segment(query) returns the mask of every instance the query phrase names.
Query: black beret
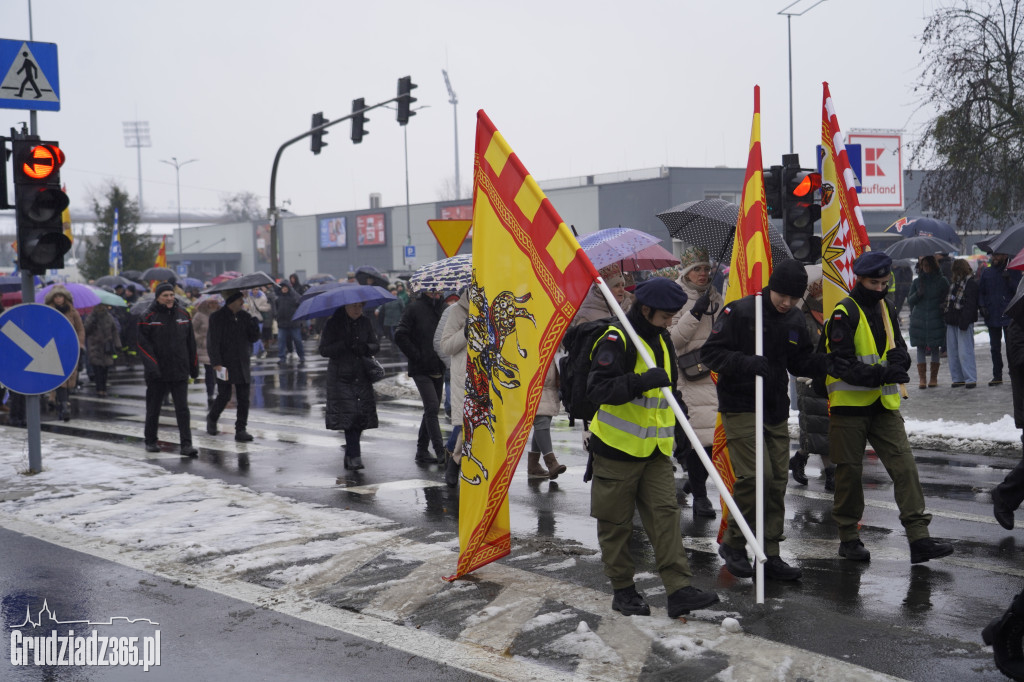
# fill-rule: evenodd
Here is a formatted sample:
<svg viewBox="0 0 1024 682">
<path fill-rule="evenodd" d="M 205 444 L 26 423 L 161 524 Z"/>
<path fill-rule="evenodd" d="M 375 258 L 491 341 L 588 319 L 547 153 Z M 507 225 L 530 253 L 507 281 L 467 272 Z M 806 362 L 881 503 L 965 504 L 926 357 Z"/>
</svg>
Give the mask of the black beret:
<svg viewBox="0 0 1024 682">
<path fill-rule="evenodd" d="M 888 277 L 891 272 L 892 260 L 890 256 L 883 251 L 869 251 L 861 254 L 853 263 L 853 272 L 856 276 L 876 278 L 881 278 Z"/>
<path fill-rule="evenodd" d="M 803 297 L 806 291 L 808 279 L 806 269 L 802 263 L 794 259 L 784 259 L 774 267 L 770 276 L 768 285 L 770 290 L 780 294 L 799 298 Z"/>
<path fill-rule="evenodd" d="M 242 293 L 240 290 L 236 290 L 225 298 L 225 305 L 229 304 L 233 302 L 242 298 Z"/>
<path fill-rule="evenodd" d="M 675 312 L 681 309 L 688 299 L 687 295 L 679 284 L 669 279 L 660 277 L 655 277 L 637 285 L 635 292 L 637 302 L 655 309 L 670 312 Z"/>
</svg>

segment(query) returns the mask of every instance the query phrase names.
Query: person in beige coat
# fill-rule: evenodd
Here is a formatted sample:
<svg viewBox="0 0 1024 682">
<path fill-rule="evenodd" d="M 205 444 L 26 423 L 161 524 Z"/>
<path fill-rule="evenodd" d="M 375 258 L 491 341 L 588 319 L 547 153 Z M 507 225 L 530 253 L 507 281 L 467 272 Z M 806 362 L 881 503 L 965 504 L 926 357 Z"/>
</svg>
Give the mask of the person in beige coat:
<svg viewBox="0 0 1024 682">
<path fill-rule="evenodd" d="M 86 345 L 84 324 L 80 315 L 74 307 L 72 294 L 64 287 L 56 284 L 46 295 L 44 299 L 45 305 L 53 307 L 64 315 L 72 325 L 78 338 L 80 349 L 80 358 L 84 354 Z M 69 399 L 69 392 L 77 386 L 77 368 L 69 377 L 55 392 L 56 409 L 58 418 L 66 422 L 71 419 L 71 409 Z"/>
<path fill-rule="evenodd" d="M 439 344 L 440 355 L 450 357 L 451 417 L 453 432 L 446 449 L 448 456 L 445 472 L 445 480 L 448 487 L 454 488 L 458 483 L 463 440 L 461 432 L 463 421 L 463 408 L 465 395 L 466 365 L 468 352 L 465 327 L 468 316 L 469 304 L 467 291 L 463 291 L 458 301 L 447 309 L 445 315 L 445 324 L 441 333 Z"/>
<path fill-rule="evenodd" d="M 714 320 L 723 307 L 723 298 L 711 284 L 711 265 L 707 251 L 698 247 L 690 247 L 681 254 L 680 275 L 677 281 L 687 295 L 687 302 L 671 322 L 670 333 L 679 362 L 680 369 L 678 386 L 688 410 L 690 423 L 704 449 L 710 454 L 712 448 L 718 403 L 717 391 L 710 374 L 700 363 L 699 351 L 711 333 Z M 716 513 L 708 497 L 706 485 L 708 474 L 695 451 L 686 441 L 677 445 L 676 457 L 680 459 L 689 478 L 683 488 L 684 492 L 693 494 L 693 516 L 715 518 Z"/>
<path fill-rule="evenodd" d="M 208 350 L 207 337 L 209 326 L 209 318 L 211 314 L 220 308 L 223 300 L 220 296 L 211 296 L 196 306 L 193 315 L 193 329 L 196 341 L 198 361 L 204 368 L 204 378 L 207 396 L 208 409 L 217 395 L 216 374 L 210 361 Z"/>
</svg>

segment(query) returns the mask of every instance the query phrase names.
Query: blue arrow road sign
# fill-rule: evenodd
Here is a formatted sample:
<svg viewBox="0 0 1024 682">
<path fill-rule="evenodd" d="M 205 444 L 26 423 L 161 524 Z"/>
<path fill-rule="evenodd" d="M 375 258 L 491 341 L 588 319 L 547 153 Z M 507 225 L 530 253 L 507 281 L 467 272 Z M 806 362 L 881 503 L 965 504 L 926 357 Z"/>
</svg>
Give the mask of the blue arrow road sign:
<svg viewBox="0 0 1024 682">
<path fill-rule="evenodd" d="M 57 53 L 57 44 L 17 40 L 5 40 L 0 40 L 0 108 L 56 111 L 60 111 L 60 94 Z"/>
<path fill-rule="evenodd" d="M 51 307 L 41 304 L 31 303 L 14 306 L 0 316 L 0 383 L 13 391 L 28 395 L 42 394 L 53 390 L 63 384 L 77 368 L 80 350 L 78 337 L 72 325 L 63 314 Z"/>
</svg>

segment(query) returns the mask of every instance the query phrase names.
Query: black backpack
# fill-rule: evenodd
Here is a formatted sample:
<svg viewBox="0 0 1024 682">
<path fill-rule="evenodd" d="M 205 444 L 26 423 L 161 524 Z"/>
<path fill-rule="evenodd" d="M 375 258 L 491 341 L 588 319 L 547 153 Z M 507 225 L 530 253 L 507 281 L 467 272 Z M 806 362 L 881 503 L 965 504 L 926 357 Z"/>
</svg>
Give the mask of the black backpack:
<svg viewBox="0 0 1024 682">
<path fill-rule="evenodd" d="M 572 425 L 577 419 L 587 421 L 592 420 L 599 406 L 587 399 L 587 383 L 592 361 L 591 355 L 594 345 L 610 326 L 619 324 L 618 318 L 609 317 L 580 324 L 570 328 L 566 333 L 561 343 L 567 354 L 560 359 L 558 364 L 559 380 L 559 397 Z M 635 352 L 631 344 L 626 344 L 631 352 Z"/>
</svg>

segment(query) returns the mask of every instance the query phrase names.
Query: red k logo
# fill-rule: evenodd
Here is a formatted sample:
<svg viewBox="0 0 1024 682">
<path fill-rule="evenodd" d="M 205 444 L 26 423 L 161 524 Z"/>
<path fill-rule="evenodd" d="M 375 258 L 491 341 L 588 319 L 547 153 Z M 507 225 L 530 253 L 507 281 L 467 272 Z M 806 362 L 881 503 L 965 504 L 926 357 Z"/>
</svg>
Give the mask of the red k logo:
<svg viewBox="0 0 1024 682">
<path fill-rule="evenodd" d="M 865 160 L 865 176 L 886 176 L 879 164 L 878 164 L 885 150 L 884 148 L 868 148 L 864 150 Z"/>
</svg>

